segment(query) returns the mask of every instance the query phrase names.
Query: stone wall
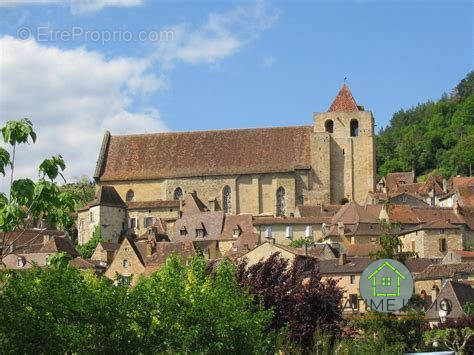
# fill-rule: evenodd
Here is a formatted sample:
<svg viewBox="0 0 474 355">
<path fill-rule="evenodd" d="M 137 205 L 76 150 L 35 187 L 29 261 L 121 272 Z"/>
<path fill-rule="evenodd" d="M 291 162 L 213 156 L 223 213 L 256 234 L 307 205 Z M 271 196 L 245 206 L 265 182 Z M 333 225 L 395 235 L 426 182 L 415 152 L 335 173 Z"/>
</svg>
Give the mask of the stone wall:
<svg viewBox="0 0 474 355">
<path fill-rule="evenodd" d="M 254 227 L 254 231 L 259 234 L 259 238 L 262 242 L 266 241 L 270 241 L 272 240 L 266 237 L 266 228 L 271 226 L 272 232 L 272 239 L 274 239 L 276 244 L 289 245 L 292 241 L 297 239 L 306 238 L 306 229 L 307 225 L 299 224 L 271 224 L 267 225 L 258 225 Z M 322 235 L 321 224 L 311 224 L 313 231 L 312 236 L 308 238 L 312 241 L 319 241 L 322 239 Z M 286 229 L 287 225 L 292 227 L 293 236 L 289 238 L 286 237 Z"/>
<path fill-rule="evenodd" d="M 134 251 L 127 238 L 122 243 L 120 247 L 115 256 L 113 261 L 105 273 L 105 276 L 115 281 L 117 274 L 127 277 L 132 277 L 131 284 L 134 285 L 137 283 L 139 276 L 144 272 L 145 268 Z M 124 260 L 126 260 L 129 262 L 124 265 Z"/>
<path fill-rule="evenodd" d="M 445 229 L 441 235 L 438 229 L 428 229 L 426 230 L 422 230 L 410 233 L 400 237 L 403 245 L 403 251 L 413 251 L 417 252 L 420 258 L 444 258 L 448 250 L 456 249 L 461 250 L 463 249 L 463 234 L 461 230 L 455 229 Z M 446 251 L 440 251 L 440 239 L 446 239 Z"/>
<path fill-rule="evenodd" d="M 127 220 L 127 228 L 129 228 L 131 224 L 130 223 L 130 218 L 136 218 L 138 223 L 137 224 L 138 228 L 133 229 L 133 233 L 139 236 L 143 235 L 147 229 L 145 226 L 145 218 L 150 217 L 154 218 L 154 221 L 159 218 L 165 218 L 163 219 L 174 218 L 179 219 L 179 208 L 172 208 L 168 207 L 166 208 L 154 208 L 134 209 L 128 211 Z"/>
</svg>

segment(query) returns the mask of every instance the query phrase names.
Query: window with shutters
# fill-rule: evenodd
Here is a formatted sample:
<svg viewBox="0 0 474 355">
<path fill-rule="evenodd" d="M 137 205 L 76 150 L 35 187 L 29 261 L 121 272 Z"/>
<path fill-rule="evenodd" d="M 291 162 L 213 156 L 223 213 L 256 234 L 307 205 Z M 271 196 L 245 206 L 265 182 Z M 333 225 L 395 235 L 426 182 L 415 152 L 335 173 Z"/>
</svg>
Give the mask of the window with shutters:
<svg viewBox="0 0 474 355">
<path fill-rule="evenodd" d="M 445 252 L 447 249 L 446 239 L 445 238 L 441 238 L 439 241 L 439 251 L 441 252 Z"/>
<path fill-rule="evenodd" d="M 152 226 L 153 224 L 153 217 L 145 217 L 144 220 L 144 227 L 147 228 Z"/>
</svg>

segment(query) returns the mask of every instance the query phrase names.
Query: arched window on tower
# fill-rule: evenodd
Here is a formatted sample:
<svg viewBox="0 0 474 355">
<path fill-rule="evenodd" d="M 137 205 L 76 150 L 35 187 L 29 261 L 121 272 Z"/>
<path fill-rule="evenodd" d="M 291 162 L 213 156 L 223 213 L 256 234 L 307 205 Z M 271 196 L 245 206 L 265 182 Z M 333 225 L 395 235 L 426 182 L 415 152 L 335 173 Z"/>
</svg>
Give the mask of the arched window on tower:
<svg viewBox="0 0 474 355">
<path fill-rule="evenodd" d="M 223 207 L 224 213 L 231 213 L 231 190 L 229 186 L 225 186 L 223 189 Z"/>
<path fill-rule="evenodd" d="M 350 136 L 353 137 L 357 137 L 359 134 L 359 128 L 358 121 L 355 119 L 354 119 L 350 121 Z"/>
<path fill-rule="evenodd" d="M 334 124 L 333 120 L 327 120 L 325 123 L 325 131 L 329 133 L 333 133 L 334 128 Z"/>
<path fill-rule="evenodd" d="M 179 187 L 178 187 L 174 190 L 173 197 L 174 200 L 178 200 L 182 199 L 183 195 L 183 192 L 181 188 Z"/>
<path fill-rule="evenodd" d="M 130 189 L 130 191 L 129 189 L 126 195 L 126 201 L 129 202 L 133 201 L 134 199 L 134 191 Z"/>
<path fill-rule="evenodd" d="M 286 211 L 286 210 L 285 189 L 283 187 L 279 187 L 277 190 L 276 195 L 276 212 L 277 216 L 284 216 Z"/>
</svg>

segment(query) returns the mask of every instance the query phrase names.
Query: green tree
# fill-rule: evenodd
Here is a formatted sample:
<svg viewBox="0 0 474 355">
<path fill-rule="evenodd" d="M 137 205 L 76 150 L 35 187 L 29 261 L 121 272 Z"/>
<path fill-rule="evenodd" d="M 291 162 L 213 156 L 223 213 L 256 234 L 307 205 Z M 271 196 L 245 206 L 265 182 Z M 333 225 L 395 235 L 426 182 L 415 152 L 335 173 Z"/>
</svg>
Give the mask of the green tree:
<svg viewBox="0 0 474 355">
<path fill-rule="evenodd" d="M 403 245 L 400 239 L 396 234 L 396 231 L 400 229 L 399 225 L 388 222 L 385 220 L 380 220 L 379 223 L 382 229 L 383 233 L 378 240 L 378 244 L 382 247 L 377 251 L 369 254 L 370 256 L 376 259 L 394 259 L 399 261 L 405 263 L 408 258 L 417 254 L 410 252 L 402 252 L 401 250 Z M 392 208 L 388 204 L 387 208 Z"/>
<path fill-rule="evenodd" d="M 99 243 L 104 241 L 101 235 L 100 227 L 96 226 L 93 233 L 93 237 L 86 243 L 82 245 L 78 245 L 76 248 L 78 252 L 82 258 L 87 259 L 91 258 L 96 248 Z"/>
<path fill-rule="evenodd" d="M 309 246 L 311 243 L 309 239 L 307 238 L 297 238 L 299 239 L 292 240 L 289 246 L 295 248 L 301 248 L 307 246 Z"/>
<path fill-rule="evenodd" d="M 0 129 L 5 143 L 11 144 L 13 152 L 11 162 L 10 156 L 6 150 L 0 148 L 0 171 L 5 176 L 5 167 L 11 166 L 10 196 L 8 200 L 4 194 L 0 194 L 0 232 L 19 231 L 12 239 L 4 240 L 4 246 L 0 260 L 8 253 L 13 252 L 12 247 L 21 236 L 27 228 L 36 227 L 40 222 L 54 228 L 64 229 L 73 222 L 72 215 L 76 205 L 76 197 L 68 191 L 61 192 L 56 181 L 65 167 L 64 161 L 59 154 L 43 161 L 38 168 L 39 178 L 36 182 L 28 178 L 13 180 L 15 150 L 17 144 L 28 142 L 29 137 L 35 143 L 36 137 L 31 121 L 23 119 L 19 121 L 9 121 Z"/>
</svg>

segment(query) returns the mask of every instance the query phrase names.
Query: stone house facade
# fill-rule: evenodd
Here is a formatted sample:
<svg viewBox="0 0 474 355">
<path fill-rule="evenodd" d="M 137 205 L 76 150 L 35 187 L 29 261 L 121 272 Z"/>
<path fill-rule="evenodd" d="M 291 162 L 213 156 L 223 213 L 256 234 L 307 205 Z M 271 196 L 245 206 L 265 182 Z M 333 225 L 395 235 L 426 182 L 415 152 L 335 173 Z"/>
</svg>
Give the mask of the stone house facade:
<svg viewBox="0 0 474 355">
<path fill-rule="evenodd" d="M 290 216 L 300 204 L 337 203 L 345 199 L 364 202 L 368 191 L 374 190 L 375 168 L 374 120 L 371 112 L 356 104 L 348 88 L 344 84 L 327 112 L 314 114 L 312 126 L 269 128 L 112 136 L 107 132 L 104 137 L 94 177 L 99 186 L 112 185 L 125 203 L 134 201 L 177 200 L 185 193 L 195 191 L 210 208 L 234 214 L 249 213 L 255 215 L 265 213 Z"/>
</svg>

